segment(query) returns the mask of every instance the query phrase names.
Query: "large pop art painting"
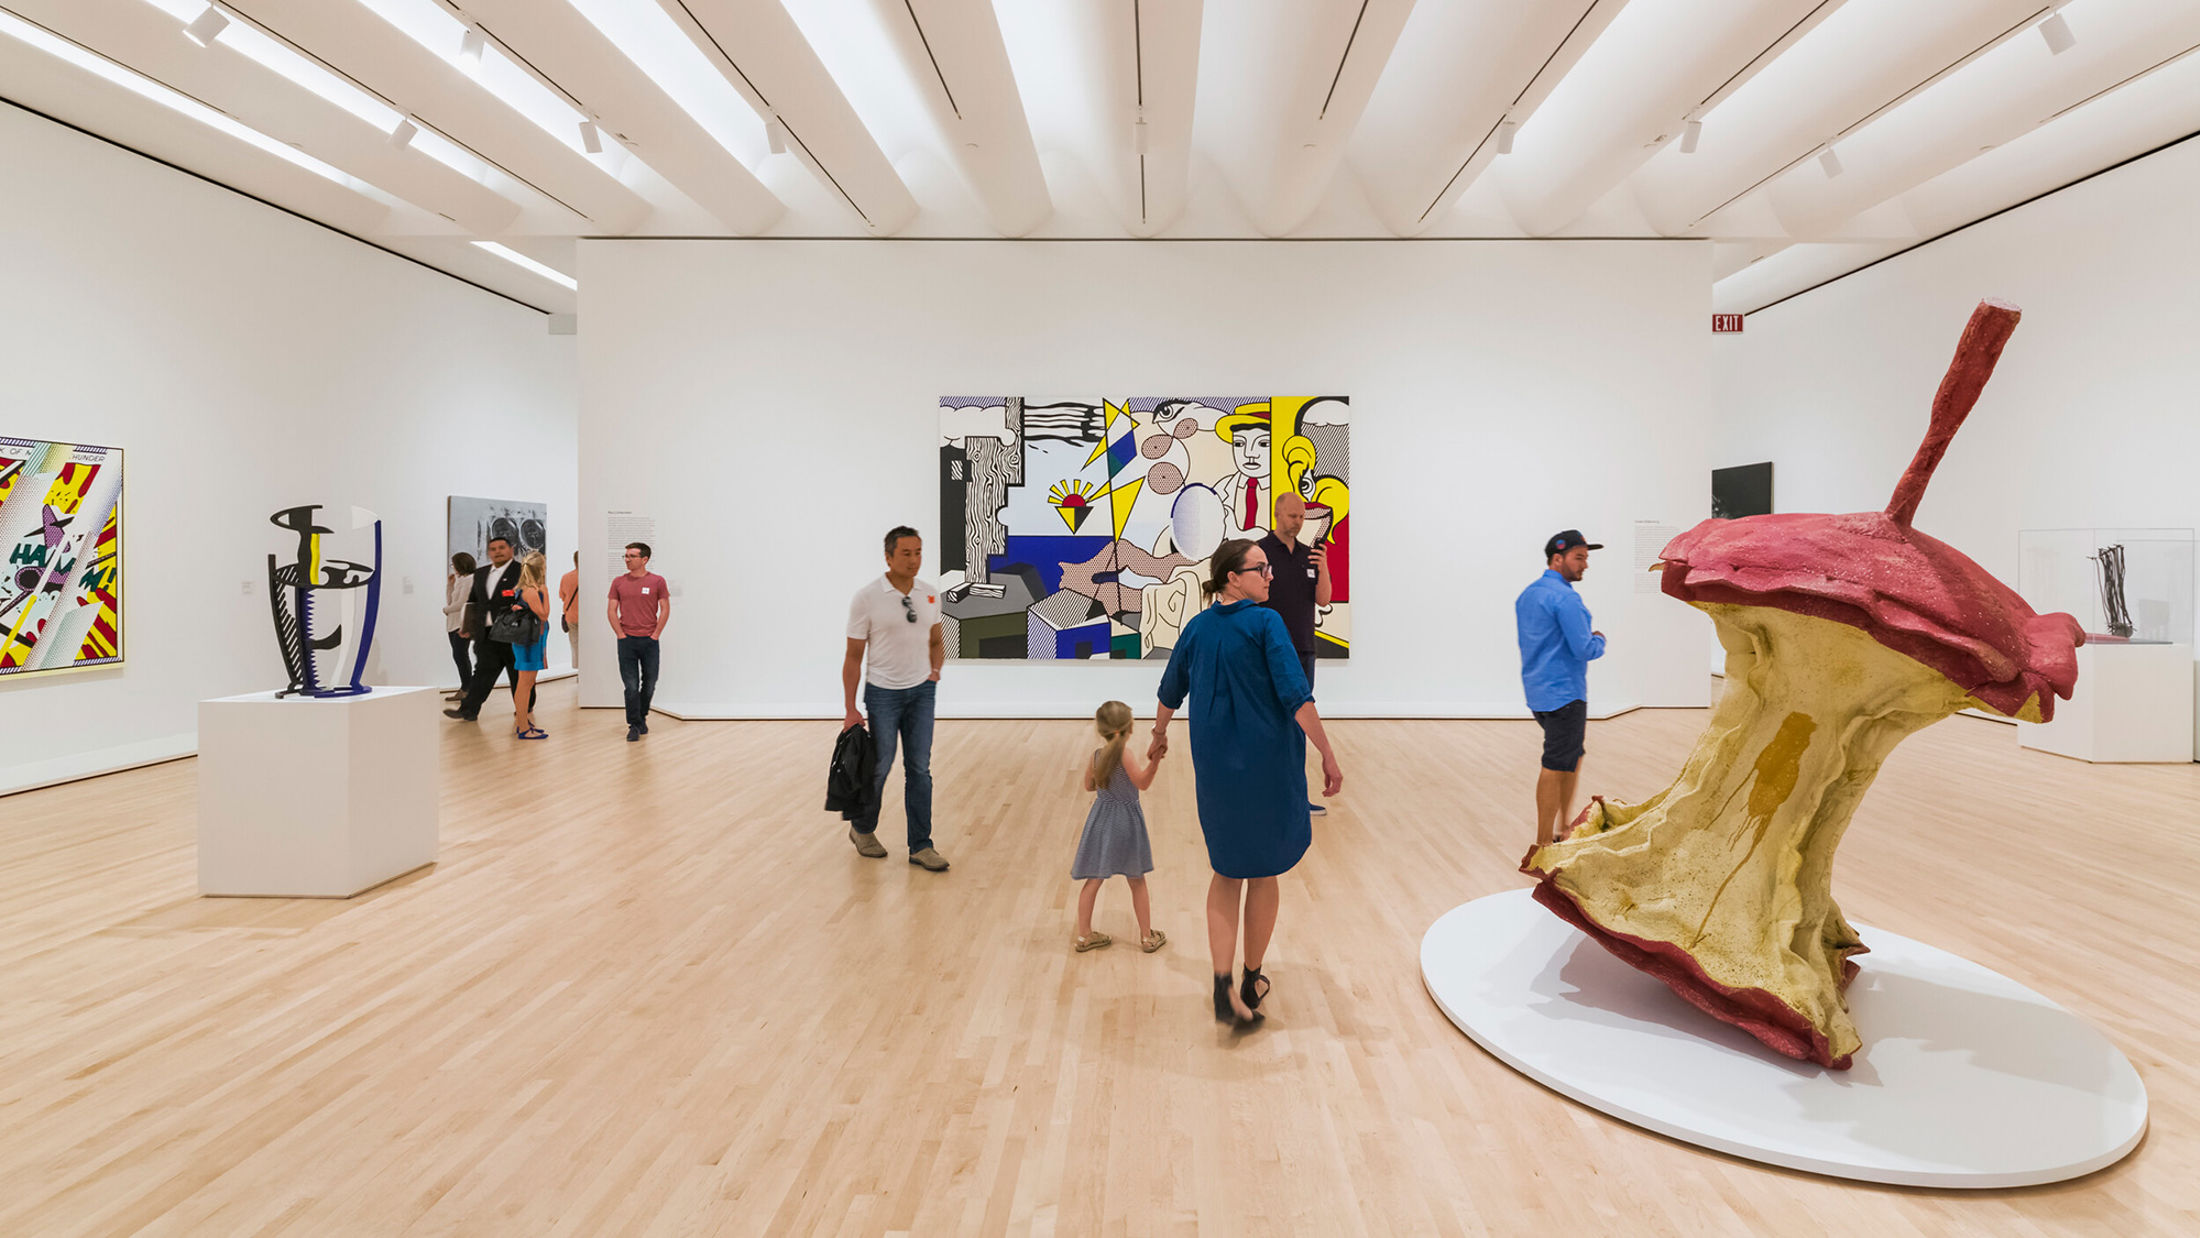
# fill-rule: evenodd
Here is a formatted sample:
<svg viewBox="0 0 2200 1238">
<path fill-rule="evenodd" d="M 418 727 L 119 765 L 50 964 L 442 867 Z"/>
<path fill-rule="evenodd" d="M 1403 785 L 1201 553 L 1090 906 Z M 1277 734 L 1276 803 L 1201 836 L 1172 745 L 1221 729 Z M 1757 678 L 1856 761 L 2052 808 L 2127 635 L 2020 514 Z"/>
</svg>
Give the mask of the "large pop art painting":
<svg viewBox="0 0 2200 1238">
<path fill-rule="evenodd" d="M 1307 504 L 1300 542 L 1326 546 L 1333 600 L 1317 614 L 1318 656 L 1344 659 L 1350 651 L 1350 500 L 1349 399 L 1336 396 L 1217 396 L 1098 398 L 958 396 L 939 401 L 943 625 L 950 658 L 1042 661 L 1167 658 L 1184 623 L 1200 609 L 1205 560 L 1226 537 L 1261 537 L 1272 528 L 1276 495 L 1295 492 Z"/>
<path fill-rule="evenodd" d="M 0 437 L 0 547 L 6 550 L 6 575 L 0 582 L 0 676 L 8 677 L 119 664 L 123 659 L 122 586 L 123 451 L 119 448 Z"/>
</svg>

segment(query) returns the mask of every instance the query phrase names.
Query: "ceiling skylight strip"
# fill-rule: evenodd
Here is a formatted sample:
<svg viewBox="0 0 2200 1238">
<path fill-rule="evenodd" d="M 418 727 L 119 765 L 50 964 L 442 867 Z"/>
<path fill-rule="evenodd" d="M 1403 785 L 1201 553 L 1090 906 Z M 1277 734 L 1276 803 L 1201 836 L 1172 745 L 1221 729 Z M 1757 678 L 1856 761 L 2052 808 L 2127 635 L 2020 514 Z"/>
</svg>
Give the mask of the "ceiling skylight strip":
<svg viewBox="0 0 2200 1238">
<path fill-rule="evenodd" d="M 546 265 L 496 242 L 477 240 L 470 243 L 481 249 L 568 289 L 577 291 L 578 285 L 575 279 Z"/>
</svg>

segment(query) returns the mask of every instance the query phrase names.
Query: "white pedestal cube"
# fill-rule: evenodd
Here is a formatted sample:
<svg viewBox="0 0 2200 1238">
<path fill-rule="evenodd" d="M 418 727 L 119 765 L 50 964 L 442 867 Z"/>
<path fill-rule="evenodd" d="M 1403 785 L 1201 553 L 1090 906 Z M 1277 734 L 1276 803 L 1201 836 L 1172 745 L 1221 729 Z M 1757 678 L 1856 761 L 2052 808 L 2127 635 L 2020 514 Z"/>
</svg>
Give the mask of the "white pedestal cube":
<svg viewBox="0 0 2200 1238">
<path fill-rule="evenodd" d="M 260 693 L 203 701 L 199 705 L 199 887 L 204 895 L 315 897 L 348 897 L 436 861 L 439 835 L 439 690 L 425 687 L 379 687 L 362 696 L 319 699 Z"/>
<path fill-rule="evenodd" d="M 2192 644 L 2099 644 L 2082 645 L 2077 651 L 2079 678 L 2071 701 L 2059 701 L 2052 722 L 2018 724 L 2020 745 L 2031 748 L 2099 763 L 2189 762 L 2194 759 L 2194 664 Z"/>
</svg>

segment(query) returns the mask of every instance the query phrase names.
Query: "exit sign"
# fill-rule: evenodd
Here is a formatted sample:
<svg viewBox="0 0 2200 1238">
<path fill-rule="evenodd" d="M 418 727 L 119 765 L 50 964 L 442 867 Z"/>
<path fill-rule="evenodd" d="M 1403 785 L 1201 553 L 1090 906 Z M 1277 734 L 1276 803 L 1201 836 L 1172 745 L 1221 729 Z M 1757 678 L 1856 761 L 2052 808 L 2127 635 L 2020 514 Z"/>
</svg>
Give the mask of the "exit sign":
<svg viewBox="0 0 2200 1238">
<path fill-rule="evenodd" d="M 1714 313 L 1712 317 L 1712 329 L 1714 333 L 1739 333 L 1743 331 L 1744 316 L 1740 314 L 1722 314 Z"/>
</svg>

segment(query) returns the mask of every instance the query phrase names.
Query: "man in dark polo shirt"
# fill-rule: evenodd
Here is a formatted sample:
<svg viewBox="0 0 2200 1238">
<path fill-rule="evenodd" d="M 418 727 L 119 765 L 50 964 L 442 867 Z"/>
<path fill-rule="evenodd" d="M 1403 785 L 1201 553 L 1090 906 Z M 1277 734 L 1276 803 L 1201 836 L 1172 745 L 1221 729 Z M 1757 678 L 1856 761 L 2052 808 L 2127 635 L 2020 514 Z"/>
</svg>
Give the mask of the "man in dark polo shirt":
<svg viewBox="0 0 2200 1238">
<path fill-rule="evenodd" d="M 1316 609 L 1331 602 L 1332 584 L 1326 562 L 1326 548 L 1302 546 L 1297 538 L 1305 522 L 1305 504 L 1297 494 L 1284 494 L 1275 499 L 1273 507 L 1273 529 L 1258 542 L 1274 572 L 1266 607 L 1277 612 L 1290 635 L 1311 691 L 1315 682 Z M 1326 807 L 1310 801 L 1308 810 L 1315 815 L 1325 815 Z"/>
</svg>

